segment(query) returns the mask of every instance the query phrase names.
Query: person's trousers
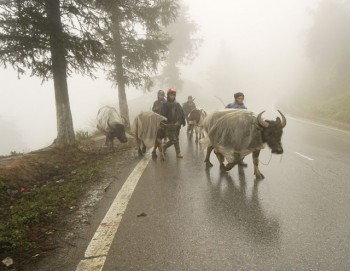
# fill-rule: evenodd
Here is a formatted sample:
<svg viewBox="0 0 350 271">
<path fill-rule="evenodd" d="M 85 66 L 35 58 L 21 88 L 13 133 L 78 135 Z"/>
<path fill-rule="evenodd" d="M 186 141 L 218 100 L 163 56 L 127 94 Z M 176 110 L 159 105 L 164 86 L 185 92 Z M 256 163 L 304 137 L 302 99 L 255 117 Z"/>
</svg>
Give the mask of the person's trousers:
<svg viewBox="0 0 350 271">
<path fill-rule="evenodd" d="M 168 148 L 173 145 L 174 145 L 176 153 L 180 153 L 179 139 L 179 135 L 181 127 L 180 125 L 170 124 L 168 124 L 167 129 L 167 136 L 169 140 L 164 146 L 164 150 Z"/>
</svg>

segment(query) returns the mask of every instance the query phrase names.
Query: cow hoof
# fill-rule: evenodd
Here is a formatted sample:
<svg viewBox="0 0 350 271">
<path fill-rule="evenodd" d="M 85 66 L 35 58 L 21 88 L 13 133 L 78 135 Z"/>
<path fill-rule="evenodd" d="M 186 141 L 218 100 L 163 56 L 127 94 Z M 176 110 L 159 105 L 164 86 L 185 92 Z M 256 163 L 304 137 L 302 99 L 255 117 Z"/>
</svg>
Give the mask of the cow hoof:
<svg viewBox="0 0 350 271">
<path fill-rule="evenodd" d="M 141 157 L 142 156 L 144 155 L 140 149 L 139 148 L 138 153 Z"/>
<path fill-rule="evenodd" d="M 263 174 L 258 174 L 260 175 L 256 175 L 256 180 L 261 180 L 265 178 Z"/>
<path fill-rule="evenodd" d="M 152 158 L 157 158 L 157 154 L 154 152 L 152 152 Z"/>
<path fill-rule="evenodd" d="M 214 165 L 209 161 L 203 161 L 206 163 L 206 167 L 211 167 Z"/>
<path fill-rule="evenodd" d="M 226 172 L 227 171 L 225 165 L 221 164 L 220 166 L 220 170 L 223 172 Z"/>
</svg>

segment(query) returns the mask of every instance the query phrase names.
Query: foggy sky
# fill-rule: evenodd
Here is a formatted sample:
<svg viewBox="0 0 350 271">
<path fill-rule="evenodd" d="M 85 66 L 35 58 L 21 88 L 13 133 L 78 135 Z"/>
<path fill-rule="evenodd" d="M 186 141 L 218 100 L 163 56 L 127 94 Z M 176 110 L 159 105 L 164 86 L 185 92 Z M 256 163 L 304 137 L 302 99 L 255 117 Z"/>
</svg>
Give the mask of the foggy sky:
<svg viewBox="0 0 350 271">
<path fill-rule="evenodd" d="M 182 68 L 182 76 L 186 81 L 184 91 L 176 98 L 183 103 L 188 95 L 195 94 L 197 105 L 202 107 L 210 105 L 216 110 L 224 107 L 213 95 L 217 95 L 227 104 L 233 101 L 233 93 L 240 90 L 246 94 L 245 102 L 249 109 L 256 111 L 267 110 L 267 114 L 275 114 L 273 107 L 274 103 L 279 97 L 287 95 L 295 89 L 307 63 L 304 56 L 303 32 L 313 23 L 308 11 L 316 9 L 319 0 L 292 1 L 288 0 L 239 0 L 203 0 L 199 1 L 183 0 L 189 7 L 190 17 L 198 24 L 200 31 L 197 35 L 203 39 L 198 58 L 189 66 Z M 50 145 L 56 136 L 56 118 L 53 82 L 49 81 L 42 84 L 40 79 L 23 76 L 19 81 L 15 72 L 9 69 L 0 71 L 0 79 L 2 83 L 0 89 L 0 124 L 7 127 L 0 127 L 0 155 L 7 154 L 11 151 L 30 151 Z M 80 130 L 94 130 L 97 109 L 104 105 L 117 106 L 117 92 L 110 82 L 106 81 L 101 73 L 97 80 L 75 76 L 68 81 L 70 103 L 75 131 Z M 143 95 L 142 91 L 129 89 L 127 95 L 130 100 Z M 147 101 L 151 101 L 156 95 L 152 93 L 147 95 Z M 137 114 L 135 107 L 131 106 L 130 116 Z M 140 110 L 149 109 L 144 103 Z M 224 52 L 222 61 L 219 55 Z"/>
</svg>

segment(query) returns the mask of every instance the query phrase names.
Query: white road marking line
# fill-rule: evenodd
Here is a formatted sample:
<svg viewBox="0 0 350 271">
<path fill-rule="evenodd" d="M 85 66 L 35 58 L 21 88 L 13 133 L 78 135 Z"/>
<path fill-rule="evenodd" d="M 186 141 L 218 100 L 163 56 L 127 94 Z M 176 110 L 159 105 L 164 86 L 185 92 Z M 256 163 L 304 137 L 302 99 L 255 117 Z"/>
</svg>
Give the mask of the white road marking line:
<svg viewBox="0 0 350 271">
<path fill-rule="evenodd" d="M 106 256 L 100 256 L 102 257 L 87 259 L 81 260 L 78 265 L 76 270 L 79 270 L 102 271 L 104 265 L 105 259 L 106 261 Z"/>
<path fill-rule="evenodd" d="M 308 160 L 313 161 L 314 159 L 302 154 L 298 152 L 293 152 L 296 154 Z"/>
<path fill-rule="evenodd" d="M 137 165 L 127 179 L 117 195 L 95 233 L 86 250 L 85 255 L 85 259 L 81 260 L 77 267 L 76 271 L 97 271 L 102 270 L 107 255 L 124 213 L 135 188 L 143 172 L 147 166 L 151 156 L 148 153 Z"/>
</svg>

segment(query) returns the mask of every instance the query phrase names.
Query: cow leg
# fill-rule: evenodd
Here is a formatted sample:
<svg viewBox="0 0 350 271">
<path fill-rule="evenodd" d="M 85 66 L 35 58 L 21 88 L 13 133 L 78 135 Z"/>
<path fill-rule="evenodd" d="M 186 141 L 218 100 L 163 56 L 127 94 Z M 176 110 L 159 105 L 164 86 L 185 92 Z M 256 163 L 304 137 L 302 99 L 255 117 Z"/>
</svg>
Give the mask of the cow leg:
<svg viewBox="0 0 350 271">
<path fill-rule="evenodd" d="M 162 143 L 161 139 L 156 138 L 155 142 L 154 140 L 154 145 L 152 153 L 152 158 L 157 158 L 157 147 L 160 151 L 160 145 L 161 147 Z"/>
<path fill-rule="evenodd" d="M 215 155 L 216 155 L 220 165 L 220 170 L 222 171 L 226 171 L 226 166 L 224 164 L 224 160 L 225 160 L 224 156 L 220 153 L 214 150 Z"/>
<path fill-rule="evenodd" d="M 157 139 L 156 142 L 157 140 L 157 144 L 159 151 L 160 155 L 160 159 L 161 161 L 165 161 L 165 155 L 163 146 L 162 141 L 162 139 Z"/>
<path fill-rule="evenodd" d="M 254 170 L 254 174 L 256 177 L 256 179 L 264 179 L 264 176 L 260 171 L 258 167 L 259 162 L 259 158 L 260 150 L 255 150 L 257 151 L 254 151 L 252 155 L 253 157 Z"/>
<path fill-rule="evenodd" d="M 114 139 L 112 135 L 108 134 L 106 136 L 106 140 L 105 145 L 110 147 L 112 148 L 114 147 L 113 140 L 114 142 L 113 138 Z"/>
<path fill-rule="evenodd" d="M 159 143 L 157 138 L 155 141 L 154 147 L 152 151 L 152 158 L 157 158 L 157 154 L 156 153 L 157 147 L 160 147 L 158 145 Z"/>
<path fill-rule="evenodd" d="M 212 167 L 213 165 L 210 161 L 210 155 L 213 149 L 212 145 L 211 147 L 210 145 L 208 148 L 207 146 L 207 151 L 205 160 L 203 161 L 205 162 L 207 167 Z"/>
<path fill-rule="evenodd" d="M 146 152 L 146 144 L 145 146 L 144 142 L 142 142 L 143 147 L 142 148 L 142 153 L 145 154 Z"/>
<path fill-rule="evenodd" d="M 141 148 L 142 141 L 141 140 L 137 138 L 138 153 L 140 156 L 144 156 L 143 155 Z"/>
<path fill-rule="evenodd" d="M 229 163 L 225 166 L 225 170 L 228 171 L 232 169 L 235 165 L 239 164 L 239 163 L 243 158 L 242 159 L 240 153 L 235 152 L 234 155 L 234 161 L 230 163 Z"/>
</svg>

